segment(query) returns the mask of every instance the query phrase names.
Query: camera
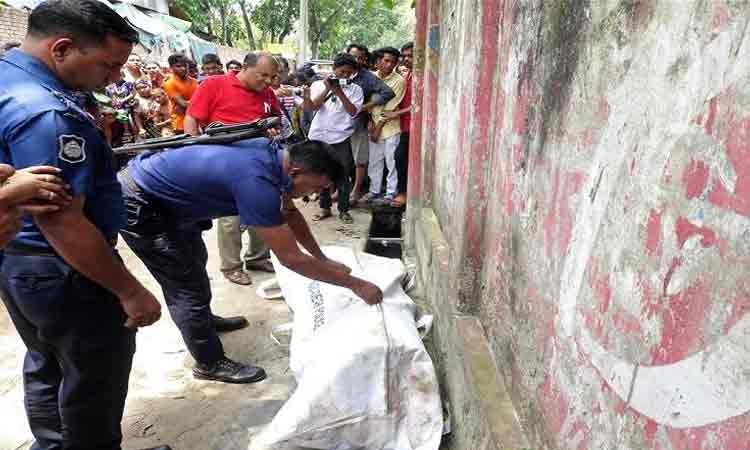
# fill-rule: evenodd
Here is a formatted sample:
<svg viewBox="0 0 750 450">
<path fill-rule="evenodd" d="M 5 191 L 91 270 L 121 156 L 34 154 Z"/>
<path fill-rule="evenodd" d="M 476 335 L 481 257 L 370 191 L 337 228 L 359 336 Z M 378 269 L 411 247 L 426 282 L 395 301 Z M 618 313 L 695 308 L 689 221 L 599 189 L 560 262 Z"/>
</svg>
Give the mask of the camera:
<svg viewBox="0 0 750 450">
<path fill-rule="evenodd" d="M 328 78 L 328 82 L 332 85 L 346 86 L 350 80 L 346 79 L 341 79 L 334 77 Z"/>
</svg>

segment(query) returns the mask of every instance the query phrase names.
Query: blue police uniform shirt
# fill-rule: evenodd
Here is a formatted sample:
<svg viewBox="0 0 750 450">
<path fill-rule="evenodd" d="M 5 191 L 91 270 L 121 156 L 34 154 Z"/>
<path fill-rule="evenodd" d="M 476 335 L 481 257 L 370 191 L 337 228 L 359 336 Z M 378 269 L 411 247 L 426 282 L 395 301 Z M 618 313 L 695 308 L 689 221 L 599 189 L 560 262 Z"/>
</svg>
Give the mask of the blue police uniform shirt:
<svg viewBox="0 0 750 450">
<path fill-rule="evenodd" d="M 137 185 L 146 193 L 157 199 L 157 203 L 167 210 L 170 215 L 181 223 L 238 215 L 242 225 L 266 227 L 277 226 L 284 223 L 281 211 L 281 194 L 291 191 L 292 181 L 283 171 L 283 152 L 272 149 L 270 140 L 259 138 L 226 145 L 198 145 L 139 155 L 128 164 L 129 173 Z"/>
<path fill-rule="evenodd" d="M 117 180 L 112 152 L 91 116 L 81 109 L 75 102 L 75 97 L 40 60 L 15 48 L 6 53 L 0 60 L 0 162 L 12 165 L 17 169 L 40 165 L 56 166 L 62 170 L 62 178 L 70 185 L 72 196 L 85 196 L 84 214 L 109 240 L 113 239 L 125 222 L 125 212 L 120 185 Z M 17 236 L 14 242 L 47 249 L 49 245 L 30 217 L 25 217 L 22 230 Z"/>
</svg>

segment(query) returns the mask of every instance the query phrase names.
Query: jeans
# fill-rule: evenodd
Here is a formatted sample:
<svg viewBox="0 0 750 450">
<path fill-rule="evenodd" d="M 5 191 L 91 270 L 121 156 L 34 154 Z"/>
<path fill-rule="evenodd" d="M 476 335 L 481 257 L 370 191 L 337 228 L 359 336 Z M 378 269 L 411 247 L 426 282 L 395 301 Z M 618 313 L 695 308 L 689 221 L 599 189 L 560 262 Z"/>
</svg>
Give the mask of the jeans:
<svg viewBox="0 0 750 450">
<path fill-rule="evenodd" d="M 343 171 L 341 179 L 336 184 L 336 188 L 338 192 L 338 209 L 339 213 L 348 212 L 350 208 L 349 202 L 352 185 L 350 177 L 350 173 L 353 166 L 353 160 L 350 140 L 346 139 L 345 141 L 332 145 L 336 159 L 342 163 L 343 167 Z M 330 209 L 332 205 L 331 190 L 329 187 L 321 191 L 320 196 L 320 207 L 323 209 Z"/>
<path fill-rule="evenodd" d="M 13 323 L 27 348 L 23 366 L 23 375 L 26 413 L 31 431 L 36 440 L 31 450 L 121 450 L 121 425 L 135 345 L 135 331 L 124 328 L 126 314 L 114 295 L 76 271 L 56 255 L 14 254 L 9 248 L 4 256 L 0 269 L 0 285 L 3 299 Z"/>
</svg>

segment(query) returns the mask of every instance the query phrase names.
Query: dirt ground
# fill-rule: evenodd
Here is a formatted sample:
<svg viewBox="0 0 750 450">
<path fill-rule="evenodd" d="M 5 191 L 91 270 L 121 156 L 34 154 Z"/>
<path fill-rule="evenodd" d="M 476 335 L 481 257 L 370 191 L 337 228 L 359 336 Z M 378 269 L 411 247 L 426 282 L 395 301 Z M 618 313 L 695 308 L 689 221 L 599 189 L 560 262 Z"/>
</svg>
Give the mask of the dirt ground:
<svg viewBox="0 0 750 450">
<path fill-rule="evenodd" d="M 290 321 L 289 311 L 283 302 L 262 300 L 255 292 L 259 282 L 273 275 L 253 272 L 254 284 L 246 287 L 230 283 L 220 275 L 215 228 L 203 234 L 209 253 L 208 271 L 212 280 L 214 312 L 220 315 L 245 315 L 251 324 L 247 329 L 221 335 L 225 350 L 230 357 L 239 361 L 264 366 L 269 376 L 264 382 L 250 385 L 236 385 L 194 380 L 190 372 L 193 362 L 164 306 L 160 288 L 141 263 L 123 243 L 119 247 L 127 266 L 162 302 L 165 314 L 158 324 L 138 331 L 136 352 L 123 424 L 123 450 L 134 450 L 167 444 L 176 450 L 245 450 L 253 437 L 273 418 L 293 389 L 294 381 L 288 369 L 288 352 L 270 340 L 270 327 Z M 0 439 L 0 450 L 26 450 L 33 441 L 27 425 L 23 404 L 21 370 L 25 349 L 0 302 Z M 320 223 L 309 222 L 320 244 L 353 243 L 361 246 L 369 225 L 369 211 L 356 209 L 351 212 L 356 222 L 352 225 L 344 225 L 335 217 Z M 308 219 L 319 209 L 312 204 L 302 208 Z"/>
</svg>

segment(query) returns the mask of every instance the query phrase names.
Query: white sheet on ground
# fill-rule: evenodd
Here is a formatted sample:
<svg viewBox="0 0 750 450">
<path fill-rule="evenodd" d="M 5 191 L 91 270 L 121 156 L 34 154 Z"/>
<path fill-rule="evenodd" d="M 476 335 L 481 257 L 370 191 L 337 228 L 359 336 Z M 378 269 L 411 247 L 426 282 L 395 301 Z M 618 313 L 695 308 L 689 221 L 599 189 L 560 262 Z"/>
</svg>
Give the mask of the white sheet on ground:
<svg viewBox="0 0 750 450">
<path fill-rule="evenodd" d="M 401 281 L 405 274 L 401 261 L 364 254 L 355 254 L 352 249 L 343 247 L 326 247 L 324 251 L 326 255 L 351 267 L 355 276 L 371 281 L 384 291 L 383 306 L 369 306 L 347 289 L 308 279 L 282 266 L 274 259 L 277 277 L 285 299 L 294 313 L 293 331 L 290 348 L 290 365 L 298 384 L 297 389 L 264 431 L 252 441 L 251 450 L 284 448 L 288 445 L 330 450 L 438 450 L 442 428 L 442 411 L 435 369 L 421 340 L 417 326 L 415 305 L 402 289 Z"/>
</svg>

